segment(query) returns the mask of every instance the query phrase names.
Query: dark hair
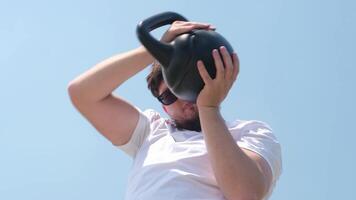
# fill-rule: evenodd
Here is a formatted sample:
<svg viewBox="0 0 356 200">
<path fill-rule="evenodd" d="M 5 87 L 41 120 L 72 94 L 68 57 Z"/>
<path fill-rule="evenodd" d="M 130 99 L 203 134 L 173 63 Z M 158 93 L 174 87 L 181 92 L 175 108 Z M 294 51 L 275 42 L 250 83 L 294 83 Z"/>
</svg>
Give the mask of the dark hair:
<svg viewBox="0 0 356 200">
<path fill-rule="evenodd" d="M 146 80 L 148 85 L 148 89 L 150 90 L 154 97 L 158 97 L 159 95 L 159 87 L 163 80 L 163 77 L 161 68 L 160 64 L 157 61 L 153 62 L 153 63 L 151 67 L 151 72 L 147 75 Z"/>
</svg>

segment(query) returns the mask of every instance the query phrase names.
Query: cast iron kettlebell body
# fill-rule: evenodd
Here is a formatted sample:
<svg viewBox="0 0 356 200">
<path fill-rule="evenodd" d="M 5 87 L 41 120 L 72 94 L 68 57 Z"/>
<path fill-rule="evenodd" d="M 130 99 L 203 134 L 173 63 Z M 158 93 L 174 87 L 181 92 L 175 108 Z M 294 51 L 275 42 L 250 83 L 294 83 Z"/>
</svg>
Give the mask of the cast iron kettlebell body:
<svg viewBox="0 0 356 200">
<path fill-rule="evenodd" d="M 179 35 L 171 43 L 164 43 L 155 39 L 149 32 L 164 25 L 171 24 L 175 21 L 188 21 L 185 17 L 173 12 L 163 12 L 165 13 L 158 14 L 140 22 L 137 27 L 137 35 L 140 41 L 143 45 L 162 66 L 163 77 L 169 89 L 180 99 L 189 101 L 195 103 L 199 93 L 204 86 L 204 83 L 200 76 L 197 66 L 197 61 L 202 60 L 208 72 L 212 78 L 215 78 L 216 70 L 213 57 L 212 56 L 212 50 L 217 49 L 221 46 L 225 46 L 230 54 L 233 53 L 233 49 L 226 39 L 216 32 L 211 30 L 198 29 Z"/>
</svg>

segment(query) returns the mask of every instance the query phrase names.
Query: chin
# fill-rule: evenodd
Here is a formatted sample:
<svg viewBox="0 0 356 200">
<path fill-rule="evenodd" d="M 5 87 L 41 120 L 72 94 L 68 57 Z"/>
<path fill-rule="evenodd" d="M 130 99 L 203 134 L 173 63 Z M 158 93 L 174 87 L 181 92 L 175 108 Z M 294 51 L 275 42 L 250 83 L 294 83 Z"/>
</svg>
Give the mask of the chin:
<svg viewBox="0 0 356 200">
<path fill-rule="evenodd" d="M 193 107 L 188 107 L 183 110 L 183 114 L 185 119 L 193 119 L 197 118 L 199 114 L 198 111 L 197 107 L 195 106 L 191 106 Z"/>
<path fill-rule="evenodd" d="M 184 112 L 184 119 L 191 120 L 198 118 L 199 114 L 198 111 L 194 110 L 191 110 Z"/>
<path fill-rule="evenodd" d="M 179 119 L 176 119 L 174 120 L 178 129 L 184 129 L 196 131 L 200 132 L 201 130 L 199 115 L 198 111 L 195 106 L 194 108 L 185 109 L 183 115 L 183 117 L 178 120 Z"/>
<path fill-rule="evenodd" d="M 201 130 L 200 120 L 198 115 L 195 115 L 190 118 L 186 118 L 183 120 L 174 120 L 177 128 L 180 130 L 185 129 L 200 132 Z"/>
</svg>

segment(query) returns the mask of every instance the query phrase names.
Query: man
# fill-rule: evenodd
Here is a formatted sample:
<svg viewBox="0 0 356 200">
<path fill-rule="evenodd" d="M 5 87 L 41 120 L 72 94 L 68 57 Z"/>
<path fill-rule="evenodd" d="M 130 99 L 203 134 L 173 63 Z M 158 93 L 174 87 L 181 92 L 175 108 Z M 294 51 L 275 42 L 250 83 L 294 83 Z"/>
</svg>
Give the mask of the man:
<svg viewBox="0 0 356 200">
<path fill-rule="evenodd" d="M 116 88 L 154 61 L 154 59 L 143 46 L 131 51 L 115 56 L 103 61 L 69 83 L 68 89 L 72 102 L 77 109 L 100 133 L 134 159 L 130 175 L 125 200 L 195 199 L 261 200 L 269 197 L 282 169 L 280 146 L 268 125 L 262 122 L 253 120 L 237 120 L 231 123 L 225 122 L 220 113 L 220 105 L 227 95 L 237 77 L 239 70 L 239 63 L 236 53 L 230 55 L 224 47 L 217 49 L 212 52 L 217 72 L 215 79 L 210 77 L 205 68 L 204 63 L 198 60 L 197 67 L 205 85 L 198 96 L 196 104 L 179 99 L 170 92 L 163 80 L 159 65 L 155 64 L 147 78 L 148 86 L 152 93 L 162 104 L 164 110 L 171 118 L 165 119 L 152 109 L 142 111 L 121 98 L 112 93 Z M 201 23 L 175 21 L 160 40 L 170 42 L 178 35 L 194 29 L 214 29 L 213 25 Z"/>
</svg>

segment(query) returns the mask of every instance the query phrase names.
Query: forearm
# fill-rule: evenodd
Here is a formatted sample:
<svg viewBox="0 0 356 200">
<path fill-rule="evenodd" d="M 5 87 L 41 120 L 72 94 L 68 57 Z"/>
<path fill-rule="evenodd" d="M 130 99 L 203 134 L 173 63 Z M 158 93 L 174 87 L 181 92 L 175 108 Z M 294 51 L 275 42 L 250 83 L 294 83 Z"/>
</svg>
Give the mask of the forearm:
<svg viewBox="0 0 356 200">
<path fill-rule="evenodd" d="M 263 178 L 256 165 L 238 146 L 227 128 L 218 108 L 199 108 L 199 112 L 202 129 L 209 157 L 216 180 L 224 195 L 229 199 L 259 199 L 263 192 Z"/>
<path fill-rule="evenodd" d="M 69 83 L 69 87 L 72 95 L 76 98 L 90 102 L 94 102 L 99 101 L 104 98 L 111 94 L 114 90 L 124 82 L 142 70 L 148 65 L 153 62 L 154 59 L 143 46 L 135 49 L 118 55 L 113 56 L 97 64 L 93 67 L 73 80 Z"/>
</svg>

